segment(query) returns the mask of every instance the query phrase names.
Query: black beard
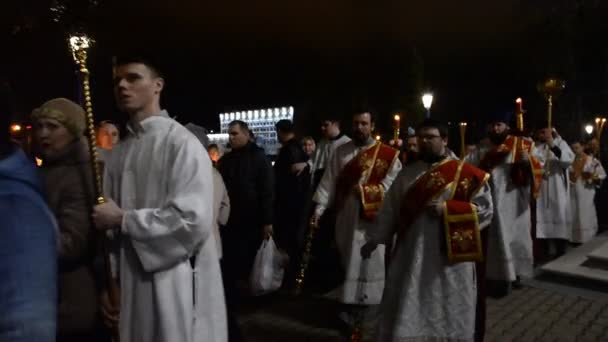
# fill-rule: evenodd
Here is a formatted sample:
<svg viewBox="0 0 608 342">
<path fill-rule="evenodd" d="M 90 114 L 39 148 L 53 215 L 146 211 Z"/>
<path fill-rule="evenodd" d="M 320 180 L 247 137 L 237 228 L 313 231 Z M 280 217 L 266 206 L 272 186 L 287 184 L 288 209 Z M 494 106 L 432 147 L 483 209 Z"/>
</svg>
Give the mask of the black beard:
<svg viewBox="0 0 608 342">
<path fill-rule="evenodd" d="M 500 133 L 490 132 L 488 136 L 489 140 L 495 145 L 500 145 L 504 143 L 509 134 L 507 131 L 502 132 L 504 133 Z"/>
<path fill-rule="evenodd" d="M 420 150 L 422 151 L 418 154 L 418 158 L 423 161 L 430 164 L 433 164 L 442 160 L 445 158 L 445 155 L 438 155 L 430 151 Z"/>
</svg>

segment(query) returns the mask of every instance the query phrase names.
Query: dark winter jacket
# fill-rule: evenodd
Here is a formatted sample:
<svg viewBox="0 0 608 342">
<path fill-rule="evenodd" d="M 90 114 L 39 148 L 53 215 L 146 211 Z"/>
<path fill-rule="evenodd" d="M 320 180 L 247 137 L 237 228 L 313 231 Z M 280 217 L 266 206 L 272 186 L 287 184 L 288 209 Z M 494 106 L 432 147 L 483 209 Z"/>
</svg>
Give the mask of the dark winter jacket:
<svg viewBox="0 0 608 342">
<path fill-rule="evenodd" d="M 243 148 L 233 150 L 222 157 L 218 163 L 218 169 L 224 179 L 231 205 L 230 217 L 226 229 L 226 233 L 243 233 L 247 235 L 260 235 L 262 225 L 272 224 L 273 216 L 273 173 L 271 165 L 263 150 L 255 144 L 249 143 Z"/>
</svg>

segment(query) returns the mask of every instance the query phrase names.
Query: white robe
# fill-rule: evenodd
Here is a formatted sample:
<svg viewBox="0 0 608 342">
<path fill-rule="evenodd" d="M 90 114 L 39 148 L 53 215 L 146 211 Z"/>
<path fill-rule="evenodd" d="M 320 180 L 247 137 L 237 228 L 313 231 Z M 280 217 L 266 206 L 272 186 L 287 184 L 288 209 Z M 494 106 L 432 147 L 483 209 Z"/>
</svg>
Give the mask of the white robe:
<svg viewBox="0 0 608 342">
<path fill-rule="evenodd" d="M 388 273 L 385 292 L 380 309 L 380 319 L 376 341 L 381 342 L 425 341 L 472 341 L 474 334 L 477 291 L 476 285 L 475 262 L 465 262 L 448 265 L 443 236 L 445 231 L 443 217 L 437 217 L 425 212 L 417 217 L 405 233 L 401 233 L 401 210 L 403 197 L 416 180 L 427 172 L 432 166 L 422 161 L 418 161 L 403 170 L 393 184 L 377 217 L 376 229 L 369 231 L 369 238 L 376 243 L 383 243 L 397 232 L 398 236 Z M 490 187 L 486 184 L 473 196 L 472 201 L 477 207 L 480 229 L 489 226 L 492 217 L 493 209 Z M 448 188 L 438 199 L 443 200 L 448 199 L 451 193 Z"/>
<path fill-rule="evenodd" d="M 223 254 L 220 230 L 220 226 L 225 226 L 228 221 L 230 213 L 230 202 L 225 184 L 221 175 L 217 169 L 213 168 L 213 183 L 214 205 L 214 234 L 216 241 L 218 256 L 221 260 Z"/>
<path fill-rule="evenodd" d="M 312 162 L 312 174 L 319 170 L 325 169 L 334 151 L 340 146 L 351 141 L 350 137 L 343 135 L 338 138 L 333 140 L 326 139 L 322 139 L 317 146 L 314 153 L 313 157 L 311 158 Z"/>
<path fill-rule="evenodd" d="M 543 143 L 538 144 L 534 156 L 537 157 L 543 166 L 545 174 L 542 182 L 540 195 L 537 201 L 536 237 L 542 239 L 563 239 L 570 240 L 573 229 L 568 225 L 568 212 L 570 209 L 570 201 L 569 176 L 567 170 L 574 160 L 574 154 L 566 142 L 558 136 L 554 141 L 554 145 L 560 148 L 561 152 L 561 157 L 557 158 L 553 152 L 549 149 L 548 145 Z"/>
<path fill-rule="evenodd" d="M 360 249 L 366 242 L 366 232 L 375 228 L 371 222 L 361 219 L 361 199 L 355 193 L 353 188 L 353 193 L 346 200 L 343 208 L 337 213 L 336 224 L 336 241 L 345 271 L 345 281 L 343 285 L 331 292 L 328 296 L 333 299 L 346 304 L 379 304 L 381 300 L 385 278 L 384 247 L 378 248 L 372 255 L 370 259 L 365 260 L 363 266 Z M 317 205 L 315 212 L 320 215 L 333 204 L 337 179 L 346 164 L 369 146 L 357 146 L 351 141 L 337 148 L 331 158 L 315 194 L 313 200 Z M 381 183 L 387 192 L 393 181 L 401 169 L 401 162 L 397 158 L 388 171 L 387 175 Z"/>
<path fill-rule="evenodd" d="M 531 186 L 517 187 L 513 184 L 511 177 L 512 164 L 510 161 L 514 159 L 513 150 L 501 164 L 497 165 L 491 172 L 490 183 L 494 210 L 492 222 L 489 228 L 486 264 L 486 277 L 493 280 L 508 281 L 515 281 L 517 275 L 528 277 L 533 277 L 533 259 L 530 204 L 531 198 Z M 477 150 L 466 157 L 464 160 L 478 167 L 486 154 L 490 151 L 492 147 L 480 146 Z M 529 177 L 533 177 L 530 171 Z"/>
<path fill-rule="evenodd" d="M 598 222 L 596 209 L 594 200 L 596 189 L 596 184 L 590 184 L 579 178 L 575 183 L 571 183 L 571 208 L 568 223 L 572 230 L 571 242 L 578 243 L 584 243 L 589 241 L 596 235 L 598 228 Z M 601 181 L 607 177 L 604 169 L 599 161 L 591 156 L 588 155 L 582 172 L 588 172 L 597 176 Z M 572 171 L 572 166 L 570 166 L 569 171 Z"/>
<path fill-rule="evenodd" d="M 160 115 L 147 118 L 130 131 L 128 138 L 115 148 L 107 165 L 104 182 L 105 194 L 126 211 L 121 228 L 119 257 L 121 297 L 120 332 L 121 341 L 136 342 L 192 342 L 196 341 L 222 342 L 227 340 L 226 317 L 223 290 L 215 239 L 213 235 L 213 180 L 211 163 L 201 144 L 188 130 L 172 119 L 163 111 Z M 196 263 L 192 268 L 189 258 L 195 255 Z"/>
</svg>

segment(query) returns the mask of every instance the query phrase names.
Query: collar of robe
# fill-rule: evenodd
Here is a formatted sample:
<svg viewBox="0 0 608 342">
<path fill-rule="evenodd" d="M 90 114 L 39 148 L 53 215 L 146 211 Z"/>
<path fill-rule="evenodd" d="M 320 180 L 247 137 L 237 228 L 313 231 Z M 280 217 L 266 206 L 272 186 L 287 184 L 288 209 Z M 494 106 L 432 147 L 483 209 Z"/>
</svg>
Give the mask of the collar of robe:
<svg viewBox="0 0 608 342">
<path fill-rule="evenodd" d="M 137 123 L 128 122 L 127 126 L 127 130 L 133 135 L 138 136 L 145 133 L 154 127 L 154 122 L 161 118 L 171 118 L 166 110 L 163 110 L 159 113 L 151 116 Z"/>
<path fill-rule="evenodd" d="M 339 134 L 334 137 L 327 139 L 330 141 L 335 141 L 339 139 L 345 135 L 343 134 L 345 133 L 341 132 Z"/>
</svg>

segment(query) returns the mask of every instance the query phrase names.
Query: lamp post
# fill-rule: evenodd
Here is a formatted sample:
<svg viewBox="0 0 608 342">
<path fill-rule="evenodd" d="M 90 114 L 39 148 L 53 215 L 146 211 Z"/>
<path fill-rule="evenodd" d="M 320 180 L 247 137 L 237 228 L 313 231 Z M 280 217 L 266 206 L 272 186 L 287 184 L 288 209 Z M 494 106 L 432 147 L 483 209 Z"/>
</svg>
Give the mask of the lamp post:
<svg viewBox="0 0 608 342">
<path fill-rule="evenodd" d="M 430 110 L 433 100 L 433 95 L 430 93 L 425 93 L 424 95 L 423 93 L 422 99 L 423 105 L 426 110 L 426 118 L 430 118 Z"/>
</svg>

